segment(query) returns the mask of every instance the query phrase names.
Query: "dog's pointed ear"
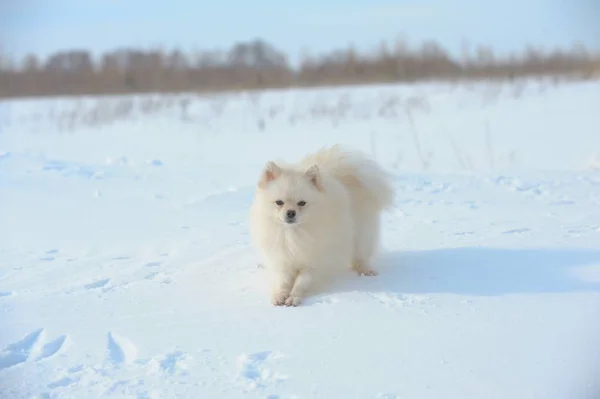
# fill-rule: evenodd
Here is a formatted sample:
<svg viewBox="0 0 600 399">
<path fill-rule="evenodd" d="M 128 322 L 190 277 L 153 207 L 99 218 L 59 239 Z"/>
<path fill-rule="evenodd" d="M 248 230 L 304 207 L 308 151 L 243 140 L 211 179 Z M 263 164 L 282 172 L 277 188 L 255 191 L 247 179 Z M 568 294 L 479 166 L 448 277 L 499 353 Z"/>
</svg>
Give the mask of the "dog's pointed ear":
<svg viewBox="0 0 600 399">
<path fill-rule="evenodd" d="M 321 175 L 320 171 L 317 165 L 312 165 L 305 171 L 305 175 L 311 182 L 319 191 L 323 191 L 323 187 Z"/>
<path fill-rule="evenodd" d="M 258 185 L 260 188 L 264 188 L 272 181 L 276 179 L 281 175 L 282 171 L 280 167 L 272 161 L 269 161 L 265 166 L 262 173 L 261 178 Z"/>
</svg>

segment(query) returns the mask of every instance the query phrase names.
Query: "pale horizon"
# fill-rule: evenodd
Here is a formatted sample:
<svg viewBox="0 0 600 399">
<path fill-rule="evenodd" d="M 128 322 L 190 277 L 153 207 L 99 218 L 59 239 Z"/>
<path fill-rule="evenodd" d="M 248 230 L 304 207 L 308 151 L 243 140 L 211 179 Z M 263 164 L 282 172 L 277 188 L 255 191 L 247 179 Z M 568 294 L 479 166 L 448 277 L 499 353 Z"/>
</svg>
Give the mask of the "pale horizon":
<svg viewBox="0 0 600 399">
<path fill-rule="evenodd" d="M 502 2 L 480 2 L 473 0 L 398 1 L 394 2 L 361 0 L 320 2 L 309 0 L 300 5 L 292 4 L 283 5 L 272 0 L 258 0 L 251 4 L 236 0 L 228 0 L 202 6 L 189 0 L 147 4 L 139 0 L 120 1 L 92 0 L 83 5 L 73 0 L 56 0 L 52 5 L 38 0 L 32 0 L 22 4 L 5 6 L 1 46 L 3 53 L 18 59 L 32 53 L 43 58 L 57 51 L 72 49 L 88 50 L 94 55 L 119 48 L 149 48 L 180 49 L 184 51 L 209 50 L 223 50 L 237 43 L 257 39 L 264 40 L 289 55 L 292 63 L 304 50 L 313 55 L 353 45 L 360 51 L 373 50 L 384 40 L 391 44 L 398 39 L 404 39 L 411 45 L 419 45 L 428 40 L 434 40 L 454 55 L 458 55 L 465 42 L 472 48 L 478 45 L 490 46 L 499 55 L 522 51 L 528 45 L 543 49 L 568 48 L 579 42 L 591 50 L 600 50 L 600 27 L 593 23 L 600 14 L 600 7 L 589 0 L 579 0 L 575 3 L 565 4 L 556 0 L 533 0 L 525 4 L 513 0 Z"/>
</svg>

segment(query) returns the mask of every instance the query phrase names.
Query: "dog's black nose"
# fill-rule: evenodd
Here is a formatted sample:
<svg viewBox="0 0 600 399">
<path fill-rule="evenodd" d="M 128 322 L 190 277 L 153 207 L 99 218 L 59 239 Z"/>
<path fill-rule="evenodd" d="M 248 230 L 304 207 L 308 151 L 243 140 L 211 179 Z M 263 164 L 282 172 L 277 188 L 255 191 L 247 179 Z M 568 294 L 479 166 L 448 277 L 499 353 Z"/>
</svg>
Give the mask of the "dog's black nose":
<svg viewBox="0 0 600 399">
<path fill-rule="evenodd" d="M 295 218 L 296 214 L 296 211 L 294 210 L 287 210 L 286 213 L 286 215 L 288 219 L 291 219 Z"/>
</svg>

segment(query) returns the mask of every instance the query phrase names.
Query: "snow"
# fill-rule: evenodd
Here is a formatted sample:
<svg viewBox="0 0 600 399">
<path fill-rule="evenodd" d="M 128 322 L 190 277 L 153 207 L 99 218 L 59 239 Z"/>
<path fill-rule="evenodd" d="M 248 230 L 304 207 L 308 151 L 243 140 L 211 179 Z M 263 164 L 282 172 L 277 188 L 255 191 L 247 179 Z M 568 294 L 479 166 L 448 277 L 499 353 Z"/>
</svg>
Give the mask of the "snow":
<svg viewBox="0 0 600 399">
<path fill-rule="evenodd" d="M 554 84 L 544 81 L 503 84 L 380 86 L 201 96 L 193 94 L 6 101 L 0 104 L 0 398 L 472 398 L 591 398 L 598 394 L 600 315 L 600 114 L 600 82 Z M 297 309 L 271 306 L 263 270 L 249 241 L 248 210 L 260 168 L 269 158 L 293 160 L 319 147 L 337 142 L 369 152 L 393 174 L 398 195 L 396 209 L 383 217 L 383 251 L 377 265 L 379 277 L 358 277 L 350 272 L 326 292 L 315 292 Z"/>
</svg>

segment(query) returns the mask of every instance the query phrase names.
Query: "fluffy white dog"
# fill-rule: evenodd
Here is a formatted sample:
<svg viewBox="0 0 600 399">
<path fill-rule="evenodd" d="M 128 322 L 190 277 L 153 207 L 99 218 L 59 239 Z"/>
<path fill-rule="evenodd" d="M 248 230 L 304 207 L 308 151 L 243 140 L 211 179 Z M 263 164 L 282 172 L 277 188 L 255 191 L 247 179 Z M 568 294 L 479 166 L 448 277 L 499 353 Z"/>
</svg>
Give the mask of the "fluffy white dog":
<svg viewBox="0 0 600 399">
<path fill-rule="evenodd" d="M 297 306 L 315 281 L 335 270 L 353 270 L 360 275 L 376 276 L 377 272 L 371 268 L 371 262 L 379 247 L 381 211 L 393 205 L 394 193 L 387 175 L 375 162 L 358 152 L 346 152 L 337 145 L 306 156 L 298 165 L 285 165 L 271 161 L 267 163 L 261 175 L 250 212 L 250 231 L 254 242 L 260 252 L 263 264 L 272 277 L 272 303 L 276 305 Z"/>
</svg>

